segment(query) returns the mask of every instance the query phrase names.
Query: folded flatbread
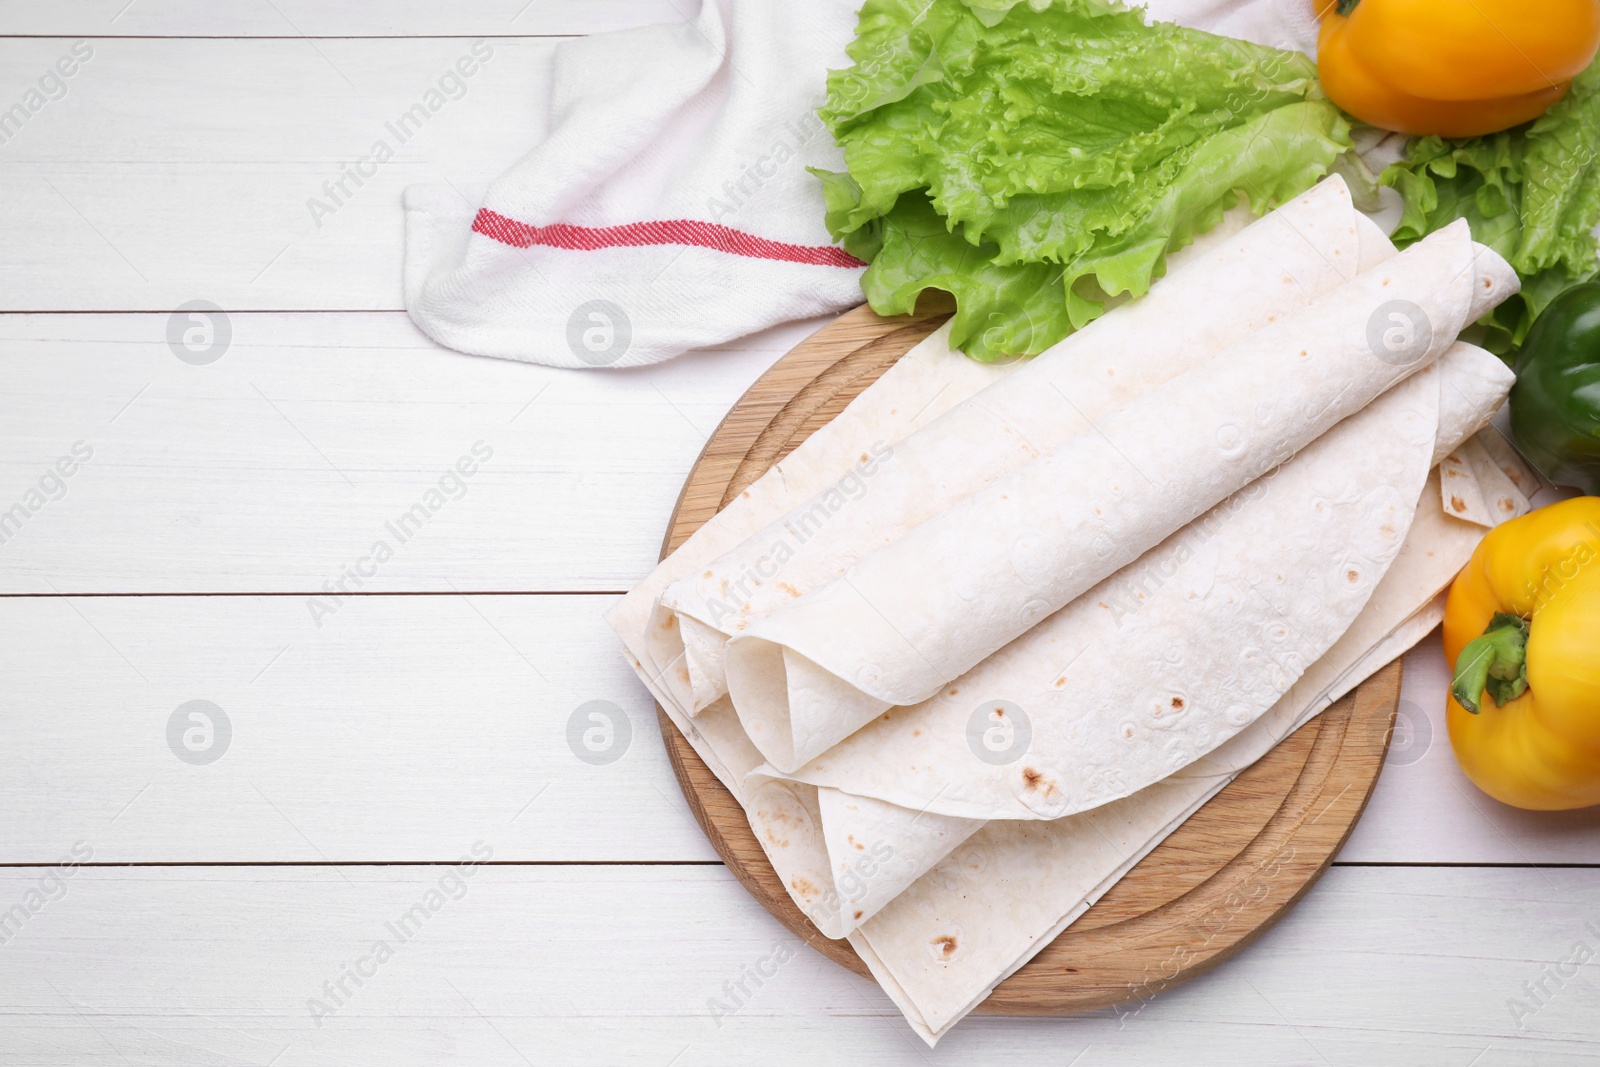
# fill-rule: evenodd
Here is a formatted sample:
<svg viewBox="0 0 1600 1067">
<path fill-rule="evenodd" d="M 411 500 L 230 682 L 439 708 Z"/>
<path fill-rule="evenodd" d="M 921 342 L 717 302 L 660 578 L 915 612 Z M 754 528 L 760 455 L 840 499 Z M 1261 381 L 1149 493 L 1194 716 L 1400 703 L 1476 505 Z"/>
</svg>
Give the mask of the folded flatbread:
<svg viewBox="0 0 1600 1067">
<path fill-rule="evenodd" d="M 848 566 L 958 501 L 1074 436 L 1141 393 L 1190 369 L 1228 346 L 1350 281 L 1361 267 L 1394 254 L 1385 236 L 1355 210 L 1343 180 L 1335 176 L 1241 231 L 1216 230 L 1172 259 L 1168 276 L 1149 294 L 1112 312 L 1028 363 L 983 382 L 988 387 L 900 439 L 882 434 L 882 425 L 914 412 L 872 411 L 878 427 L 861 427 L 860 447 L 845 470 L 789 507 L 736 547 L 664 587 L 646 638 L 649 659 L 669 668 L 660 679 L 677 703 L 695 715 L 726 692 L 724 655 L 727 641 L 754 622 L 837 577 Z M 946 403 L 980 372 L 969 368 L 919 405 Z M 839 421 L 850 426 L 854 417 L 848 410 Z"/>
<path fill-rule="evenodd" d="M 1201 364 L 1139 395 L 1073 437 L 960 501 L 849 567 L 835 579 L 749 626 L 728 644 L 725 664 L 733 705 L 753 743 L 779 772 L 791 773 L 893 707 L 918 704 L 1236 492 L 1275 468 L 1443 354 L 1477 311 L 1516 291 L 1516 276 L 1499 256 L 1474 242 L 1464 222 L 1436 233 L 1292 315 L 1282 318 Z M 1028 791 L 1044 803 L 1043 818 L 1060 814 L 1061 781 Z M 1433 450 L 1428 428 L 1409 447 L 1420 464 Z M 1393 507 L 1409 507 L 1415 494 L 1390 495 Z"/>
<path fill-rule="evenodd" d="M 918 706 L 891 709 L 790 776 L 771 773 L 922 811 L 976 818 L 1057 818 L 1123 797 L 1177 770 L 1254 721 L 1350 628 L 1406 538 L 1426 473 L 1441 461 L 1465 485 L 1455 453 L 1482 447 L 1467 441 L 1499 406 L 1513 378 L 1505 363 L 1481 349 L 1458 343 L 1441 362 L 1437 375 L 1420 374 L 1335 428 L 1285 465 L 1229 499 Z M 1509 516 L 1508 496 L 1500 494 L 1500 512 Z M 1414 447 L 1425 434 L 1427 451 Z"/>
<path fill-rule="evenodd" d="M 890 447 L 898 457 L 908 454 L 905 442 L 974 395 L 1042 364 L 1045 357 L 1018 368 L 983 367 L 949 350 L 942 330 L 903 358 L 843 412 L 704 526 L 607 614 L 637 672 L 696 750 L 741 803 L 790 893 L 830 936 L 852 933 L 856 945 L 916 1029 L 931 1041 L 1103 891 L 1127 866 L 1206 799 L 1178 785 L 1198 774 L 1212 793 L 1225 782 L 1232 760 L 1242 767 L 1253 758 L 1248 738 L 1264 753 L 1278 737 L 1338 695 L 1327 676 L 1350 688 L 1432 628 L 1433 596 L 1476 545 L 1483 529 L 1447 518 L 1435 507 L 1420 508 L 1410 537 L 1353 626 L 1269 713 L 1175 777 L 1086 814 L 1052 822 L 991 822 L 921 812 L 829 788 L 771 780 L 725 695 L 693 691 L 683 641 L 654 635 L 677 624 L 675 611 L 651 612 L 664 590 L 699 577 L 809 500 L 819 499 L 860 473 L 861 457 Z M 957 967 L 938 966 L 932 979 L 911 974 L 892 944 L 898 936 L 925 954 L 928 912 L 896 905 L 908 885 L 923 890 L 960 844 L 1009 827 L 1030 827 L 1033 835 L 1136 804 L 1142 814 L 1117 839 L 1116 857 L 1079 859 L 1081 877 L 1053 883 L 1058 892 L 1040 897 L 1039 915 L 1013 905 L 1014 892 L 985 876 L 983 898 L 994 913 L 1016 913 L 1009 930 L 982 932 L 1002 948 L 985 966 L 963 954 Z M 1238 243 L 1256 229 L 1283 224 L 1287 208 L 1238 232 L 1217 231 L 1174 259 L 1172 273 L 1147 297 L 1101 321 L 1127 321 L 1167 287 L 1202 277 L 1185 313 L 1200 314 L 1228 286 L 1215 270 L 1217 248 L 1264 247 Z M 1465 413 L 1496 406 L 1498 397 L 1469 397 L 1447 387 L 1440 394 L 1439 430 L 1482 417 Z M 1325 229 L 1362 237 L 1354 254 L 1373 260 L 1393 253 L 1347 206 L 1343 223 Z M 1085 348 L 1074 381 L 1088 368 L 1113 369 L 1118 355 Z M 849 502 L 852 510 L 867 504 L 880 482 L 873 477 L 867 496 Z M 1020 939 L 1034 948 L 998 963 Z M 1306 255 L 1334 259 L 1327 250 L 1307 244 Z M 1425 524 L 1449 523 L 1450 538 Z M 1186 270 L 1210 261 L 1208 276 Z M 893 461 L 882 463 L 877 476 L 888 475 Z M 1421 551 L 1418 539 L 1437 541 Z M 719 632 L 718 656 L 728 636 Z M 1436 479 L 1428 489 L 1439 500 Z"/>
<path fill-rule="evenodd" d="M 857 781 L 820 781 L 815 800 L 805 788 L 794 793 L 805 801 L 786 801 L 772 768 L 753 768 L 744 781 L 767 799 L 749 810 L 752 824 L 763 837 L 795 900 L 829 936 L 840 936 L 868 918 L 984 825 L 982 817 L 942 813 L 942 795 L 973 762 L 982 740 L 963 703 L 935 700 L 911 709 L 899 709 L 848 738 L 819 761 L 863 772 Z M 1437 471 L 1401 523 L 1409 530 L 1395 560 L 1333 645 L 1304 672 L 1266 665 L 1246 682 L 1265 701 L 1250 720 L 1287 701 L 1296 707 L 1317 702 L 1319 692 L 1336 688 L 1330 665 L 1351 662 L 1386 642 L 1400 625 L 1429 603 L 1466 562 L 1483 528 L 1447 521 L 1439 506 Z M 1501 360 L 1476 347 L 1457 344 L 1438 365 L 1438 432 L 1428 466 L 1457 448 L 1486 423 L 1503 402 L 1514 377 Z M 1036 676 L 1030 658 L 1051 669 L 1051 627 L 1084 629 L 1071 605 L 953 684 L 952 688 L 980 688 L 985 677 L 992 685 L 1013 686 Z M 1190 708 L 1196 720 L 1173 723 L 1168 731 L 1203 756 L 1241 730 L 1238 721 L 1227 721 L 1225 706 Z M 958 709 L 946 722 L 950 774 L 904 804 L 881 798 L 919 776 L 897 772 L 939 758 L 939 712 Z M 1220 556 L 1254 544 L 1250 510 L 1240 509 L 1210 530 Z M 715 734 L 738 734 L 744 761 L 757 759 L 725 700 L 696 722 Z M 816 808 L 816 839 L 794 836 L 781 813 L 799 804 Z M 1351 419 L 1344 451 L 1381 447 L 1382 438 L 1366 436 L 1364 422 Z M 1129 755 L 1117 797 L 1159 779 L 1139 776 L 1138 761 Z M 1164 650 L 1144 661 L 1144 672 L 1117 673 L 1138 680 L 1169 663 Z M 1039 754 L 1027 743 L 1009 765 L 996 768 L 998 779 Z M 1107 621 L 1092 593 L 1085 599 L 1091 626 Z M 1352 686 L 1411 646 L 1408 642 L 1375 662 Z M 1203 641 L 1178 663 L 1201 661 L 1210 650 Z M 1116 716 L 1103 721 L 1113 742 L 1124 743 Z M 1148 563 L 1139 560 L 1124 574 L 1138 574 Z M 1323 707 L 1348 689 L 1341 689 L 1317 706 Z M 1181 648 L 1188 638 L 1174 631 Z M 1362 418 L 1382 410 L 1375 404 Z"/>
</svg>

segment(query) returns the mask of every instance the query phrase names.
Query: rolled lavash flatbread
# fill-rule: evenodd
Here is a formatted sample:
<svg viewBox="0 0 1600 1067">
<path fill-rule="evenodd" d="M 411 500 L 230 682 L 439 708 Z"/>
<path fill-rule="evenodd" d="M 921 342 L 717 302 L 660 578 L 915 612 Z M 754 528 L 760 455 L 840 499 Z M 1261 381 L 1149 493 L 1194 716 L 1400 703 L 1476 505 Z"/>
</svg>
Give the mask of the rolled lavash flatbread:
<svg viewBox="0 0 1600 1067">
<path fill-rule="evenodd" d="M 758 835 L 791 893 L 825 932 L 833 935 L 854 912 L 866 909 L 866 917 L 876 910 L 875 899 L 891 898 L 983 824 L 933 816 L 917 820 L 917 814 L 880 804 L 880 815 L 892 811 L 922 833 L 929 848 L 921 855 L 889 826 L 869 837 L 860 833 L 849 842 L 838 813 L 858 806 L 858 801 L 831 789 L 814 790 L 798 783 L 743 799 Z M 942 391 L 969 366 L 965 359 L 939 345 L 937 338 L 906 356 L 906 363 L 925 363 L 945 369 L 931 375 L 923 368 L 903 378 L 886 378 L 878 395 L 863 395 L 867 402 L 895 406 L 903 400 Z M 701 754 L 714 767 L 725 760 L 749 770 L 761 760 L 741 733 L 736 719 L 724 700 L 715 712 L 692 721 L 674 716 Z M 1459 381 L 1443 390 L 1445 405 L 1441 421 L 1459 426 L 1470 417 L 1470 405 L 1477 402 L 1480 422 L 1499 402 L 1505 384 L 1493 395 L 1479 389 L 1474 399 L 1471 381 Z M 798 461 L 808 461 L 832 448 L 846 454 L 854 445 L 848 440 L 827 444 L 827 434 L 818 434 L 814 450 L 803 445 L 790 467 L 789 482 L 802 494 L 807 480 L 830 477 L 826 459 L 821 459 L 821 468 L 797 469 Z M 762 486 L 752 486 L 752 490 L 725 520 L 736 524 L 733 512 L 746 512 L 756 506 L 778 511 L 782 506 L 782 494 L 763 499 Z M 642 622 L 652 593 L 647 584 L 640 597 L 623 601 L 613 614 L 613 622 L 630 607 L 633 620 Z M 1403 584 L 1406 552 L 1381 585 L 1370 609 L 1384 599 L 1384 589 Z M 738 796 L 742 781 L 755 781 L 736 769 L 731 773 L 719 772 Z M 830 887 L 830 863 L 840 861 L 840 875 Z M 876 415 L 855 428 L 884 426 Z M 1472 549 L 1476 537 L 1461 545 L 1461 561 Z M 1435 560 L 1435 551 L 1410 553 L 1421 560 Z M 724 540 L 740 536 L 737 526 L 721 532 Z M 1458 559 L 1437 582 L 1442 585 L 1460 564 Z M 973 382 L 956 382 L 953 389 L 971 389 Z M 1430 541 L 1444 543 L 1435 531 L 1429 531 Z M 746 526 L 757 524 L 759 517 L 745 517 Z M 846 841 L 846 848 L 838 848 L 834 841 Z M 1397 648 L 1374 667 L 1403 649 Z M 680 569 L 691 561 L 678 560 Z M 1437 553 L 1437 561 L 1443 562 L 1444 553 Z M 1459 529 L 1461 523 L 1445 523 Z M 851 890 L 860 895 L 851 900 Z"/>
<path fill-rule="evenodd" d="M 794 803 L 754 803 L 743 793 L 743 778 L 761 761 L 724 702 L 717 714 L 693 722 L 661 683 L 666 667 L 651 662 L 641 635 L 649 603 L 662 588 L 705 565 L 705 561 L 751 534 L 765 519 L 838 477 L 856 451 L 880 435 L 895 441 L 908 430 L 930 423 L 946 408 L 983 387 L 997 374 L 1017 375 L 1027 368 L 992 368 L 978 365 L 949 350 L 939 333 L 915 348 L 835 419 L 709 522 L 607 615 L 628 648 L 636 670 L 711 768 L 751 812 L 753 824 L 775 828 L 763 841 L 778 869 L 802 906 L 812 909 L 825 931 L 837 937 L 840 930 L 828 919 L 837 917 L 851 887 L 866 883 L 862 897 L 850 903 L 875 908 L 872 897 L 891 896 L 948 851 L 954 833 L 968 834 L 982 822 L 929 817 L 916 824 L 912 836 L 927 847 L 898 847 L 890 863 L 850 855 L 850 833 L 837 831 L 848 824 L 822 813 L 831 792 L 794 789 L 808 799 L 807 834 L 784 833 L 794 823 Z M 1215 251 L 1198 246 L 1178 255 L 1193 263 L 1209 261 Z M 835 798 L 832 810 L 855 810 L 872 802 Z M 1385 242 L 1381 236 L 1362 244 L 1363 255 L 1375 254 Z M 1234 240 L 1222 232 L 1210 234 L 1201 243 Z M 795 885 L 812 888 L 813 895 L 803 900 Z M 1182 267 L 1160 285 L 1173 285 Z M 905 812 L 883 805 L 899 817 Z M 874 840 L 892 839 L 881 833 Z"/>
<path fill-rule="evenodd" d="M 850 471 L 722 557 L 665 587 L 647 632 L 647 657 L 663 668 L 662 681 L 678 704 L 696 713 L 725 693 L 725 642 L 753 622 L 835 578 L 848 566 L 959 500 L 1059 444 L 1144 391 L 1173 377 L 1355 277 L 1361 264 L 1394 251 L 1382 234 L 1354 209 L 1343 180 L 1335 176 L 1234 235 L 1208 238 L 1206 250 L 1176 257 L 1168 275 L 1144 297 L 1116 310 L 1005 376 L 941 418 L 888 449 L 884 438 L 866 437 Z"/>
<path fill-rule="evenodd" d="M 968 818 L 1053 818 L 1105 804 L 1171 774 L 1253 722 L 1348 630 L 1401 549 L 1427 473 L 1488 420 L 1508 391 L 1512 375 L 1501 360 L 1474 346 L 1457 344 L 1436 369 L 1415 376 L 1323 436 L 1282 467 L 1260 479 L 916 706 L 891 709 L 788 777 L 913 809 Z"/>
<path fill-rule="evenodd" d="M 756 769 L 761 759 L 744 735 L 726 698 L 683 726 L 703 755 L 719 757 L 729 770 L 725 780 L 741 800 L 757 837 L 793 899 L 827 937 L 847 936 L 984 825 L 984 821 L 915 810 L 829 788 L 816 789 L 802 783 L 776 782 Z M 1440 427 L 1430 464 L 1487 421 L 1503 400 L 1511 378 L 1502 361 L 1480 350 L 1458 344 L 1439 365 Z M 1372 598 L 1379 610 L 1363 612 L 1350 634 L 1368 635 L 1376 624 L 1387 633 L 1400 606 L 1402 617 L 1426 602 L 1465 560 L 1476 540 L 1463 544 L 1461 558 L 1417 549 L 1415 537 L 1408 537 L 1400 558 L 1403 565 L 1386 575 Z M 1423 492 L 1425 541 L 1443 543 L 1436 529 L 1425 523 L 1428 508 L 1438 514 L 1437 478 L 1431 492 Z M 1407 578 L 1430 565 L 1443 577 Z M 1381 439 L 1373 436 L 1357 447 L 1379 449 Z M 1306 678 L 1315 679 L 1325 666 L 1320 662 Z"/>
<path fill-rule="evenodd" d="M 849 467 L 849 458 L 859 446 L 881 434 L 893 441 L 907 429 L 934 419 L 940 410 L 985 385 L 984 376 L 994 370 L 971 362 L 949 348 L 937 334 L 905 356 L 880 381 L 855 400 L 844 415 L 821 430 L 705 526 L 607 614 L 621 636 L 636 670 L 699 753 L 737 797 L 741 794 L 745 773 L 761 762 L 725 701 L 718 706 L 723 713 L 690 721 L 687 712 L 675 705 L 661 683 L 662 670 L 642 658 L 646 652 L 642 636 L 651 603 L 665 585 L 696 569 L 761 526 L 768 516 L 783 512 L 797 496 L 802 499 Z M 828 862 L 824 855 L 810 865 L 792 862 L 808 840 L 814 852 L 820 852 L 821 837 L 828 834 L 828 820 L 820 815 L 818 799 L 837 792 L 795 784 L 787 785 L 790 795 L 809 796 L 811 812 L 799 826 L 806 832 L 777 838 L 787 850 L 763 840 L 779 871 L 808 869 L 822 883 L 828 878 Z M 1369 613 L 1383 598 L 1384 589 L 1399 579 L 1408 562 L 1405 550 L 1369 605 Z M 1123 843 L 1126 836 L 1122 824 L 1106 822 L 1106 831 Z M 1066 880 L 1051 879 L 1046 885 L 1065 893 L 1071 888 Z M 880 972 L 879 978 L 898 1000 L 892 975 Z M 868 861 L 854 865 L 856 873 L 886 865 Z M 858 938 L 856 947 L 873 963 L 870 946 Z M 935 840 L 934 849 L 940 857 L 949 851 L 949 844 Z M 1048 930 L 1031 936 L 1036 945 L 1049 941 Z M 1257 727 L 1251 728 L 1224 748 L 1234 748 Z M 1160 787 L 1139 795 L 1147 805 Z M 1165 817 L 1174 825 L 1182 821 L 1183 812 Z M 815 902 L 818 912 L 828 911 L 828 901 Z M 774 806 L 779 811 L 795 808 L 779 800 Z M 897 854 L 896 860 L 915 862 L 910 854 Z M 891 924 L 883 921 L 874 929 L 887 931 Z M 1469 555 L 1475 538 L 1463 545 Z M 1272 720 L 1270 715 L 1258 721 L 1258 727 Z M 1028 856 L 1017 860 L 1037 866 Z M 775 793 L 763 799 L 774 801 L 781 795 Z M 1000 373 L 1017 373 L 1009 367 Z M 753 812 L 752 822 L 762 821 Z M 1459 530 L 1462 523 L 1448 523 Z M 1454 394 L 1446 390 L 1446 402 Z M 749 809 L 748 797 L 740 797 Z"/>
<path fill-rule="evenodd" d="M 745 807 L 762 843 L 797 903 L 832 937 L 848 932 L 848 922 L 858 910 L 867 917 L 984 824 L 980 822 L 930 816 L 919 820 L 916 813 L 797 784 L 748 796 L 745 775 L 761 761 L 724 699 L 711 713 L 692 720 L 664 698 L 656 673 L 634 659 L 634 666 L 696 749 Z M 693 537 L 607 615 L 635 656 L 643 650 L 639 635 L 658 589 L 760 526 L 764 515 L 783 511 L 793 495 L 806 495 L 810 487 L 830 480 L 867 435 L 895 431 L 897 414 L 915 409 L 932 418 L 937 406 L 983 385 L 971 373 L 977 365 L 954 352 L 936 335 L 914 349 L 854 403 L 847 413 L 814 435 L 770 476 L 760 480 Z M 1498 396 L 1472 398 L 1470 382 L 1444 388 L 1443 424 L 1462 424 L 1473 401 L 1486 411 L 1498 405 Z M 841 813 L 876 804 L 881 814 L 912 823 L 909 836 L 887 825 L 851 838 Z M 1385 580 L 1373 602 L 1398 581 L 1407 557 L 1405 552 Z M 896 843 L 888 857 L 883 855 L 890 842 Z M 1463 547 L 1469 555 L 1475 539 Z"/>
<path fill-rule="evenodd" d="M 1116 397 L 1134 395 L 1138 385 L 1177 373 L 1152 364 L 1156 356 L 1179 362 L 1195 358 L 1177 345 L 1125 354 L 1116 344 L 1138 338 L 1135 315 L 1150 307 L 1143 322 L 1199 324 L 1214 346 L 1234 328 L 1234 312 L 1258 327 L 1288 304 L 1261 303 L 1264 292 L 1286 300 L 1285 290 L 1258 283 L 1275 272 L 1301 275 L 1295 301 L 1318 295 L 1317 286 L 1377 264 L 1396 253 L 1389 241 L 1351 207 L 1342 183 L 1334 180 L 1258 222 L 1241 209 L 1173 258 L 1172 271 L 1147 298 L 1112 315 L 1031 364 L 1000 368 L 980 367 L 949 349 L 942 330 L 915 347 L 837 417 L 703 527 L 610 614 L 638 669 L 677 726 L 744 806 L 767 853 L 797 903 L 827 936 L 842 937 L 982 826 L 984 821 L 923 814 L 873 799 L 791 785 L 768 790 L 768 777 L 750 774 L 761 761 L 724 697 L 693 722 L 686 694 L 690 680 L 681 645 L 668 644 L 661 664 L 652 661 L 664 645 L 643 640 L 642 603 L 703 569 L 708 575 L 747 555 L 752 545 L 771 545 L 775 534 L 798 525 L 793 514 L 779 522 L 758 516 L 787 512 L 810 513 L 827 497 L 816 488 L 833 481 L 873 442 L 892 439 L 898 456 L 914 455 L 901 427 L 929 427 L 942 412 L 987 385 L 983 401 L 1001 410 L 1038 389 L 1002 390 L 978 379 L 981 370 L 1026 381 L 1052 359 L 1054 381 L 1113 379 L 1123 387 L 1119 393 L 1075 391 L 1079 407 L 1092 417 L 1110 409 Z M 812 552 L 845 542 L 856 527 L 841 523 L 815 532 L 806 544 Z M 852 502 L 852 513 L 892 497 L 892 493 Z M 708 564 L 717 547 L 743 539 L 741 547 Z M 671 613 L 652 619 L 648 629 L 677 626 Z M 800 560 L 783 577 L 802 582 Z M 1345 263 L 1354 236 L 1359 265 Z M 1294 239 L 1320 235 L 1321 248 Z M 809 498 L 811 503 L 796 510 L 784 502 Z M 765 520 L 765 535 L 747 534 Z M 889 479 L 914 463 L 886 472 Z M 1334 275 L 1317 269 L 1339 264 Z"/>
<path fill-rule="evenodd" d="M 828 852 L 840 905 L 827 904 L 859 925 L 895 896 L 940 859 L 935 844 L 951 851 L 982 826 L 982 820 L 936 813 L 937 803 L 908 806 L 884 802 L 881 781 L 893 781 L 901 769 L 934 766 L 925 741 L 945 730 L 954 734 L 956 764 L 974 762 L 972 727 L 962 714 L 940 726 L 938 699 L 914 709 L 897 709 L 890 721 L 876 721 L 826 754 L 818 763 L 870 751 L 880 776 L 861 789 L 846 776 L 800 774 L 799 780 L 818 785 L 819 835 Z M 1381 647 L 1395 628 L 1431 601 L 1469 556 L 1483 530 L 1463 523 L 1446 521 L 1438 502 L 1439 473 L 1434 468 L 1394 564 L 1388 568 L 1356 617 L 1341 622 L 1336 641 L 1318 651 L 1317 662 L 1286 685 L 1283 673 L 1269 689 L 1246 676 L 1240 689 L 1255 688 L 1263 702 L 1250 717 L 1251 723 L 1286 701 L 1320 710 L 1427 632 L 1423 629 L 1342 689 L 1330 668 Z M 1438 365 L 1439 426 L 1428 468 L 1432 468 L 1487 423 L 1503 402 L 1514 377 L 1501 360 L 1474 346 L 1457 344 Z M 1050 671 L 1048 628 L 1059 621 L 1070 631 L 1075 606 L 1086 605 L 1091 627 L 1099 610 L 1094 591 L 1023 637 L 955 683 L 954 688 L 1011 687 Z M 1182 718 L 1164 728 L 1201 756 L 1226 745 L 1240 728 L 1210 707 L 1214 722 L 1188 720 L 1208 714 L 1203 694 Z M 1180 654 L 1187 669 L 1198 669 L 1212 639 L 1225 641 L 1226 627 L 1210 627 L 1197 606 L 1189 633 L 1175 626 L 1161 657 L 1143 656 L 1158 672 Z M 1247 506 L 1224 516 L 1209 536 L 1221 555 L 1254 546 L 1267 553 L 1267 541 L 1257 539 Z M 1375 405 L 1335 430 L 1345 432 L 1345 451 L 1383 447 L 1382 435 L 1366 432 L 1381 410 Z M 1042 714 L 1033 721 L 1033 736 L 1012 759 L 1012 766 L 1035 759 L 1051 725 Z M 1131 744 L 1122 768 L 1128 792 L 1146 787 L 1159 777 L 1136 777 L 1139 762 Z M 1282 472 L 1285 480 L 1306 475 L 1310 449 Z M 1112 742 L 1123 743 L 1115 713 L 1101 724 Z M 1136 575 L 1150 562 L 1145 558 L 1111 579 L 1109 585 Z M 1131 648 L 1121 648 L 1119 662 L 1142 662 Z M 1073 723 L 1080 745 L 1088 732 L 1085 722 Z M 770 781 L 770 769 L 759 769 L 750 780 Z M 1080 807 L 1085 810 L 1127 794 L 1119 793 Z M 1163 587 L 1181 588 L 1181 574 L 1173 574 Z M 870 848 L 875 861 L 862 863 L 861 849 Z M 1164 544 L 1148 556 L 1161 557 L 1171 549 Z M 1323 462 L 1347 459 L 1324 451 Z M 1267 561 L 1282 564 L 1298 553 Z M 1420 375 L 1399 389 L 1423 383 Z M 932 788 L 935 801 L 943 787 Z"/>
<path fill-rule="evenodd" d="M 1475 243 L 1463 222 L 1440 231 L 1288 318 L 1281 319 L 1211 359 L 1138 397 L 1070 440 L 951 507 L 734 638 L 725 653 L 730 693 L 750 739 L 777 770 L 793 772 L 892 706 L 919 703 L 1123 566 L 1438 358 L 1467 324 L 1479 292 L 1500 298 L 1516 290 L 1516 276 L 1498 255 Z"/>
</svg>

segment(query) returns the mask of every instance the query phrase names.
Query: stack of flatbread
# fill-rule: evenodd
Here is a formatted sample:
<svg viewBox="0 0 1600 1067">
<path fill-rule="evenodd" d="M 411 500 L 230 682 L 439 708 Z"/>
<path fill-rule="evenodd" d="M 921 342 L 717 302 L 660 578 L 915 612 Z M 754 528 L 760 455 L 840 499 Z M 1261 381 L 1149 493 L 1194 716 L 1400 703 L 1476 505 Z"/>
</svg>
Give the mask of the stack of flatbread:
<svg viewBox="0 0 1600 1067">
<path fill-rule="evenodd" d="M 1400 253 L 1353 205 L 1343 181 L 1333 178 L 1256 222 L 1231 221 L 1179 255 L 1153 289 L 1025 364 L 986 367 L 950 350 L 942 329 L 912 350 L 834 419 L 700 529 L 608 614 L 633 666 L 678 728 L 737 799 L 794 901 L 828 937 L 847 938 L 919 1034 L 932 1044 L 1246 766 L 1435 628 L 1445 588 L 1490 526 L 1527 510 L 1527 472 L 1488 424 L 1513 382 L 1501 360 L 1457 339 L 1467 326 L 1518 289 L 1514 271 L 1459 223 Z"/>
</svg>

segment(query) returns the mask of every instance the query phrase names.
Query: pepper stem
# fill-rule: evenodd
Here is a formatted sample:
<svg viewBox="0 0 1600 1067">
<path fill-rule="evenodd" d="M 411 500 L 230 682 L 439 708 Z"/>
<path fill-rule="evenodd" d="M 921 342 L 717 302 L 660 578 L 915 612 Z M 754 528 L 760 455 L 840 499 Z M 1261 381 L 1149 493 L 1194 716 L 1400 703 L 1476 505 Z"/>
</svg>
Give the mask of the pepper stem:
<svg viewBox="0 0 1600 1067">
<path fill-rule="evenodd" d="M 1482 636 L 1469 643 L 1462 651 L 1455 666 L 1451 692 L 1457 703 L 1473 714 L 1480 713 L 1482 696 L 1486 691 L 1498 706 L 1502 706 L 1522 695 L 1528 689 L 1526 649 L 1530 627 L 1527 621 L 1513 614 L 1496 613 Z"/>
<path fill-rule="evenodd" d="M 1337 0 L 1337 13 L 1342 16 L 1349 16 L 1361 0 Z"/>
</svg>

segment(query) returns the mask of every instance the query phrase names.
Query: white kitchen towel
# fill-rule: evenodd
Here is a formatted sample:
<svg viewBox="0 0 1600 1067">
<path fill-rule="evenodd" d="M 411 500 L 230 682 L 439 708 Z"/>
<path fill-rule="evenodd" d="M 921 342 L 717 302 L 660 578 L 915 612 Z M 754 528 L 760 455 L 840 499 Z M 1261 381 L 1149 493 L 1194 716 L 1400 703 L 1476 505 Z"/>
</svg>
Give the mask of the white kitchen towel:
<svg viewBox="0 0 1600 1067">
<path fill-rule="evenodd" d="M 548 134 L 490 187 L 480 206 L 466 203 L 454 186 L 415 186 L 406 191 L 405 301 L 412 318 L 432 339 L 462 351 L 567 367 L 626 367 L 658 362 L 690 349 L 718 344 L 785 321 L 839 311 L 860 303 L 860 263 L 834 245 L 825 227 L 821 185 L 806 166 L 843 170 L 842 154 L 814 112 L 824 101 L 827 70 L 850 65 L 843 49 L 853 36 L 859 0 L 707 0 L 692 21 L 603 34 L 564 43 L 555 49 L 548 92 Z M 1149 0 L 1150 15 L 1283 47 L 1314 48 L 1313 0 Z"/>
<path fill-rule="evenodd" d="M 715 344 L 785 321 L 842 310 L 860 303 L 860 263 L 834 245 L 825 227 L 821 185 L 806 166 L 843 170 L 842 154 L 814 112 L 824 101 L 827 70 L 850 65 L 843 49 L 853 36 L 858 0 L 809 0 L 804 5 L 758 0 L 707 0 L 694 20 L 599 35 L 558 45 L 551 72 L 548 135 L 489 189 L 480 208 L 469 207 L 451 187 L 407 189 L 406 304 L 415 322 L 436 341 L 463 351 L 568 367 L 624 367 L 658 362 L 689 349 Z"/>
</svg>

